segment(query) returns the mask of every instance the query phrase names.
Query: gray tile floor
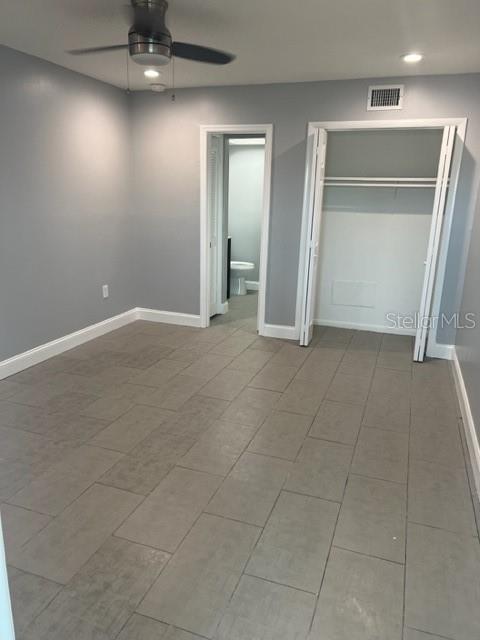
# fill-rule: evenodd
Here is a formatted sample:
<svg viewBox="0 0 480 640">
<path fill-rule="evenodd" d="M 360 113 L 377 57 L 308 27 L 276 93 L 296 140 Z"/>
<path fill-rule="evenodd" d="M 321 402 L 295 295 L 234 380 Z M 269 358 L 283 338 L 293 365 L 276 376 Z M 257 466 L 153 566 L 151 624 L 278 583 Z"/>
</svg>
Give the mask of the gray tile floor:
<svg viewBox="0 0 480 640">
<path fill-rule="evenodd" d="M 229 314 L 215 319 L 207 331 L 137 321 L 0 383 L 0 499 L 18 640 L 255 640 L 474 640 L 480 637 L 480 548 L 459 426 L 459 416 L 447 362 L 434 361 L 412 366 L 410 338 L 322 328 L 316 332 L 312 346 L 306 349 L 284 341 L 256 336 L 256 295 L 232 299 Z"/>
</svg>

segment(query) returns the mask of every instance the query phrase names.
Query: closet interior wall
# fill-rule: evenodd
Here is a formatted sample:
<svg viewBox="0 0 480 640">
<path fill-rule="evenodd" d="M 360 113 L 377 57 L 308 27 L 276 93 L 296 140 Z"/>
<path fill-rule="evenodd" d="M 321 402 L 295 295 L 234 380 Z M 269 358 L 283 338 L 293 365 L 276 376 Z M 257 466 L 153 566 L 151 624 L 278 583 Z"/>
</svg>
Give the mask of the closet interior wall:
<svg viewBox="0 0 480 640">
<path fill-rule="evenodd" d="M 320 239 L 319 261 L 314 319 L 315 324 L 388 332 L 415 333 L 414 327 L 393 325 L 392 316 L 412 317 L 419 310 L 425 267 L 439 157 L 442 140 L 442 129 L 335 131 L 328 134 L 325 184 Z"/>
</svg>

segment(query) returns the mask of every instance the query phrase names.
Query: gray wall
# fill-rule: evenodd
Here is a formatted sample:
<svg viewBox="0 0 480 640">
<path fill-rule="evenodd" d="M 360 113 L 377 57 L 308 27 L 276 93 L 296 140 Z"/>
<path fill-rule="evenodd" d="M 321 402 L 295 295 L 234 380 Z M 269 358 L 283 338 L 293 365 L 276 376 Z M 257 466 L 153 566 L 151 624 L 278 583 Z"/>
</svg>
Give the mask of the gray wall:
<svg viewBox="0 0 480 640">
<path fill-rule="evenodd" d="M 480 440 L 480 313 L 480 196 L 477 202 L 466 272 L 465 283 L 461 308 L 461 317 L 468 313 L 475 313 L 476 323 L 475 328 L 465 329 L 457 331 L 457 351 L 478 435 Z"/>
<path fill-rule="evenodd" d="M 188 89 L 177 91 L 177 102 L 172 102 L 169 95 L 135 94 L 132 98 L 137 208 L 137 268 L 143 274 L 138 290 L 140 305 L 197 314 L 199 306 L 199 124 L 235 124 L 274 123 L 272 190 L 272 206 L 267 294 L 267 323 L 294 325 L 304 171 L 306 126 L 308 121 L 448 117 L 469 117 L 469 126 L 448 262 L 448 274 L 442 306 L 447 313 L 456 311 L 460 303 L 466 227 L 472 212 L 474 194 L 479 179 L 480 141 L 480 75 L 475 75 L 402 78 L 406 86 L 405 107 L 402 111 L 382 112 L 366 112 L 367 87 L 372 81 L 367 80 L 296 84 Z M 451 327 L 439 332 L 440 339 L 447 343 L 453 342 L 455 332 Z"/>
<path fill-rule="evenodd" d="M 458 310 L 480 314 L 480 203 L 475 221 L 469 254 L 468 246 L 479 179 L 480 143 L 480 75 L 420 77 L 401 80 L 406 84 L 405 108 L 399 112 L 365 112 L 368 80 L 301 84 L 179 90 L 174 104 L 168 95 L 137 94 L 128 99 L 120 90 L 0 46 L 0 141 L 0 360 L 136 306 L 198 314 L 199 307 L 199 123 L 274 123 L 274 147 L 267 301 L 267 323 L 294 324 L 305 151 L 306 122 L 313 120 L 443 117 L 469 117 L 469 124 L 450 247 L 442 309 L 447 315 Z M 480 425 L 480 328 L 457 331 L 458 351 L 476 422 Z M 455 341 L 455 330 L 451 327 L 438 334 L 446 344 Z M 111 299 L 101 300 L 101 284 L 110 284 Z"/>
<path fill-rule="evenodd" d="M 0 76 L 2 83 L 0 99 L 0 360 L 4 359 L 134 307 L 130 254 L 132 226 L 129 211 L 129 160 L 130 130 L 128 101 L 125 94 L 117 89 L 35 58 L 0 46 Z M 110 299 L 102 300 L 101 285 L 109 283 Z"/>
<path fill-rule="evenodd" d="M 265 153 L 265 147 L 260 145 L 250 146 L 241 146 L 229 145 L 228 152 L 228 233 L 231 237 L 232 255 L 232 260 L 253 262 L 256 268 L 247 275 L 248 280 L 259 281 L 260 244 L 261 238 L 261 222 L 263 206 L 264 165 Z"/>
</svg>

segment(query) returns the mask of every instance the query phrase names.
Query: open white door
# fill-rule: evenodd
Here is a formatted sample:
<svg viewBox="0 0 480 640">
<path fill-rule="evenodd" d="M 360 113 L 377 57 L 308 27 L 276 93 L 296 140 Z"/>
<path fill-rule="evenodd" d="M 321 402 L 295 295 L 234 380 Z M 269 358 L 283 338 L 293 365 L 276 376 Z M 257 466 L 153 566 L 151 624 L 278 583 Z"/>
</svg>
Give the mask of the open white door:
<svg viewBox="0 0 480 640">
<path fill-rule="evenodd" d="M 222 258 L 221 254 L 222 244 L 223 200 L 223 136 L 211 134 L 208 138 L 207 196 L 207 203 L 209 238 L 209 313 L 210 317 L 220 312 L 221 308 L 222 282 L 221 276 L 222 270 Z"/>
<path fill-rule="evenodd" d="M 303 294 L 300 331 L 300 345 L 307 346 L 312 339 L 319 251 L 322 211 L 322 207 L 325 173 L 325 166 L 327 143 L 327 130 L 318 128 L 308 140 L 309 148 L 308 152 L 312 162 L 308 162 L 305 184 L 306 230 L 306 245 L 303 284 Z"/>
<path fill-rule="evenodd" d="M 427 254 L 424 281 L 422 292 L 414 350 L 414 361 L 422 362 L 425 356 L 428 332 L 431 321 L 431 313 L 432 301 L 443 221 L 445 210 L 456 131 L 456 126 L 446 126 L 444 129 L 436 183 L 431 226 Z"/>
</svg>

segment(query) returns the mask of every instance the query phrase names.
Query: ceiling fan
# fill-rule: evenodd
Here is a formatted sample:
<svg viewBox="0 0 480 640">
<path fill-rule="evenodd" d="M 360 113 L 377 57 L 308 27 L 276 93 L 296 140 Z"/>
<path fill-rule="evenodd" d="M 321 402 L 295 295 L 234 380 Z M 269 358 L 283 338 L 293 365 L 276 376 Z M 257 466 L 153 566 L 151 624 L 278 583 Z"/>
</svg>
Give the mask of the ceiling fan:
<svg viewBox="0 0 480 640">
<path fill-rule="evenodd" d="M 74 55 L 84 55 L 128 49 L 130 57 L 138 64 L 148 66 L 159 66 L 167 64 L 173 56 L 199 62 L 222 65 L 232 62 L 236 58 L 233 54 L 202 46 L 188 43 L 172 41 L 171 33 L 166 25 L 167 0 L 131 0 L 131 7 L 127 7 L 132 24 L 128 34 L 128 44 L 123 44 L 72 50 L 68 52 Z"/>
</svg>

